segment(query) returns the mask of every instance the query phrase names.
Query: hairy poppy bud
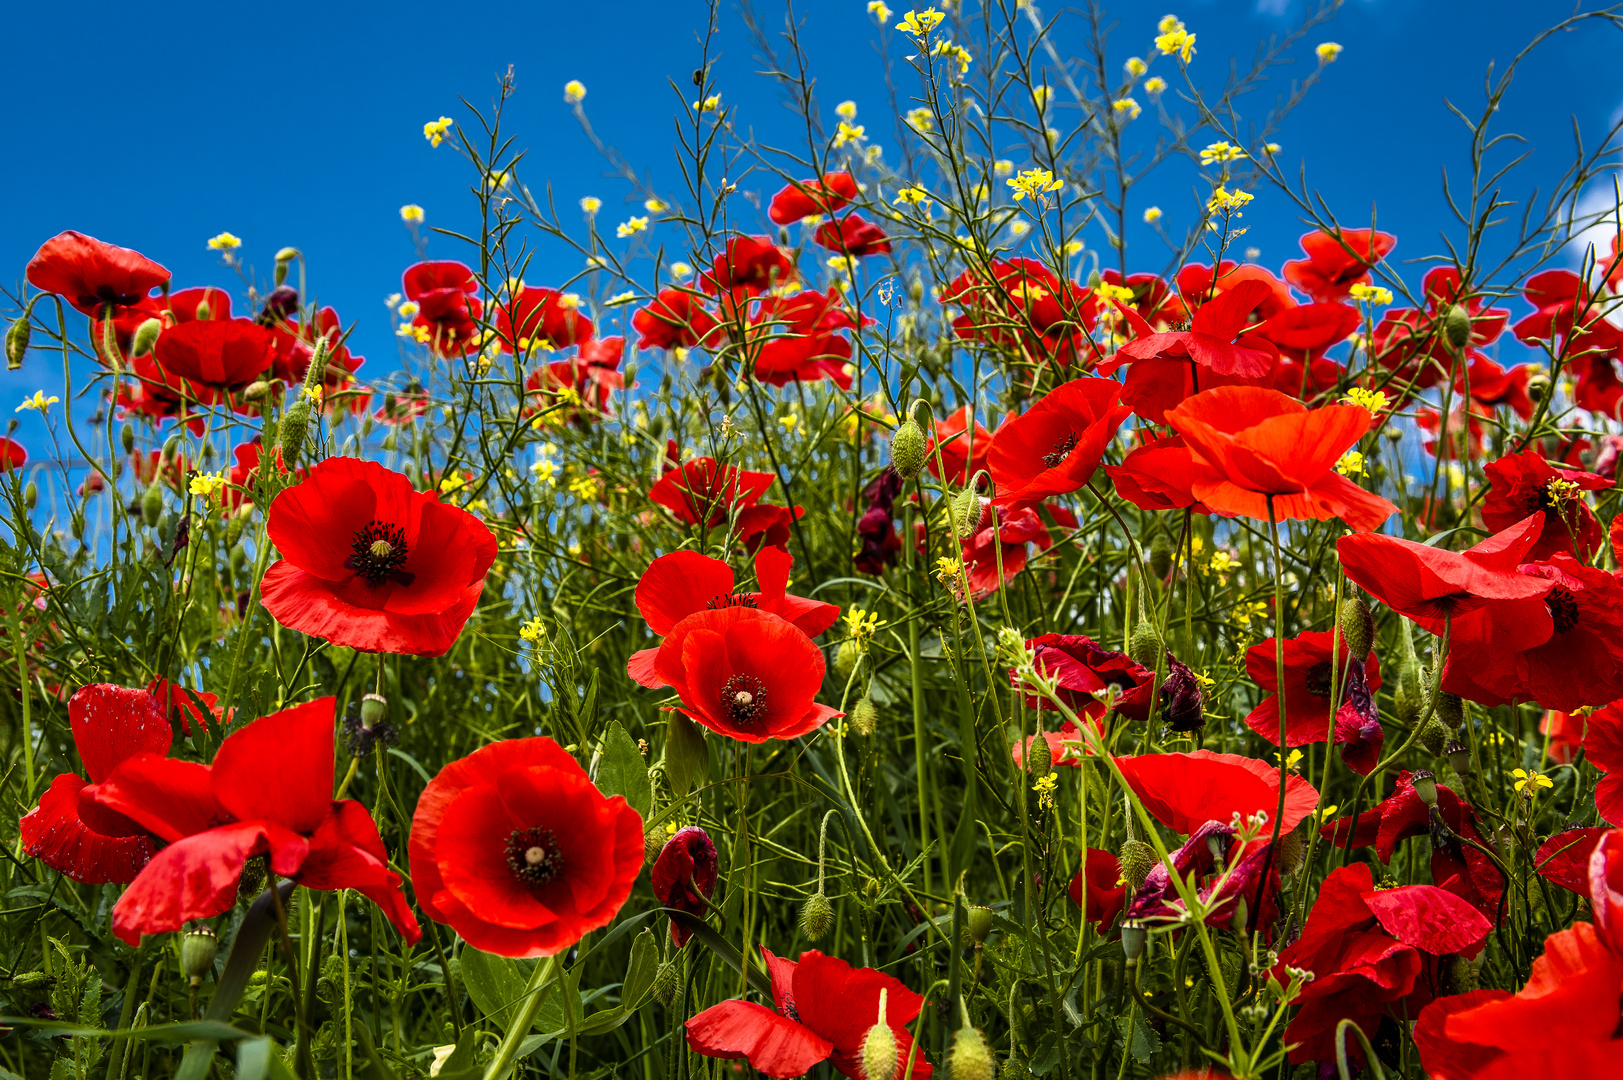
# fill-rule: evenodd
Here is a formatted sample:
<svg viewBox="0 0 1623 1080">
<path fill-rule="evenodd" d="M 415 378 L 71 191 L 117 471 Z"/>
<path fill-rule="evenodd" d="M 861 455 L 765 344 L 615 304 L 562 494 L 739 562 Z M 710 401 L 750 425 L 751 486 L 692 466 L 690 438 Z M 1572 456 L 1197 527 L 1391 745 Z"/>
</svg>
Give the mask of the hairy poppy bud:
<svg viewBox="0 0 1623 1080">
<path fill-rule="evenodd" d="M 891 465 L 904 481 L 912 481 L 918 476 L 924 466 L 925 458 L 926 438 L 919 425 L 910 417 L 899 425 L 891 439 Z"/>
<path fill-rule="evenodd" d="M 1468 745 L 1457 739 L 1452 739 L 1444 746 L 1442 752 L 1448 759 L 1451 769 L 1458 775 L 1462 777 L 1470 770 L 1470 757 Z"/>
<path fill-rule="evenodd" d="M 834 659 L 834 669 L 837 679 L 844 682 L 849 680 L 861 655 L 861 647 L 854 638 L 847 638 L 837 647 Z"/>
<path fill-rule="evenodd" d="M 969 539 L 979 530 L 986 515 L 986 506 L 973 485 L 964 489 L 952 497 L 949 508 L 954 531 L 959 539 Z"/>
<path fill-rule="evenodd" d="M 1039 732 L 1030 742 L 1026 757 L 1027 766 L 1031 774 L 1035 777 L 1040 778 L 1049 774 L 1053 770 L 1052 757 L 1052 749 L 1043 734 Z"/>
<path fill-rule="evenodd" d="M 652 992 L 654 999 L 668 1009 L 673 1003 L 680 988 L 680 978 L 676 963 L 674 960 L 662 963 L 656 972 Z"/>
<path fill-rule="evenodd" d="M 1164 580 L 1171 571 L 1172 565 L 1172 552 L 1170 543 L 1165 533 L 1157 532 L 1151 543 L 1149 555 L 1149 563 L 1151 571 L 1158 578 Z"/>
<path fill-rule="evenodd" d="M 1456 303 L 1449 308 L 1444 318 L 1444 333 L 1449 345 L 1456 351 L 1463 349 L 1470 339 L 1472 327 L 1470 313 L 1464 305 Z"/>
<path fill-rule="evenodd" d="M 1474 963 L 1459 954 L 1453 954 L 1444 965 L 1442 994 L 1454 995 L 1472 992 L 1480 987 L 1480 977 L 1479 963 Z"/>
<path fill-rule="evenodd" d="M 1438 802 L 1437 795 L 1437 784 L 1435 775 L 1428 770 L 1418 770 L 1411 774 L 1411 782 L 1415 792 L 1423 804 L 1430 808 L 1436 807 Z"/>
<path fill-rule="evenodd" d="M 808 940 L 815 943 L 823 939 L 833 929 L 834 917 L 832 907 L 825 894 L 820 890 L 810 897 L 803 906 L 800 915 L 800 925 Z"/>
<path fill-rule="evenodd" d="M 187 932 L 181 941 L 181 966 L 192 987 L 199 986 L 206 975 L 212 971 L 217 949 L 217 937 L 209 927 L 201 926 Z"/>
<path fill-rule="evenodd" d="M 285 247 L 276 253 L 273 274 L 273 283 L 275 287 L 281 287 L 286 280 L 291 261 L 299 256 L 300 252 L 294 247 Z"/>
<path fill-rule="evenodd" d="M 1399 620 L 1401 653 L 1397 686 L 1394 692 L 1394 702 L 1399 719 L 1406 724 L 1411 724 L 1417 719 L 1421 705 L 1422 694 L 1420 665 L 1416 656 L 1407 620 Z"/>
<path fill-rule="evenodd" d="M 964 932 L 972 945 L 983 945 L 988 938 L 994 926 L 994 914 L 991 909 L 983 906 L 971 906 L 967 908 Z"/>
<path fill-rule="evenodd" d="M 1339 620 L 1341 636 L 1353 658 L 1364 661 L 1369 656 L 1375 636 L 1375 625 L 1373 615 L 1361 597 L 1355 595 L 1343 600 L 1339 614 Z"/>
<path fill-rule="evenodd" d="M 695 783 L 704 779 L 708 771 L 709 757 L 702 730 L 699 725 L 682 713 L 673 712 L 668 715 L 664 755 L 665 775 L 678 797 L 683 797 L 691 790 Z"/>
<path fill-rule="evenodd" d="M 861 1054 L 862 1073 L 865 1080 L 893 1080 L 898 1068 L 898 1044 L 894 1033 L 886 1021 L 888 989 L 881 988 L 877 1021 L 868 1031 L 862 1043 Z"/>
<path fill-rule="evenodd" d="M 865 737 L 872 735 L 876 728 L 878 717 L 878 712 L 870 697 L 865 695 L 857 701 L 850 711 L 849 716 L 853 728 L 861 735 Z"/>
<path fill-rule="evenodd" d="M 1435 713 L 1436 718 L 1449 728 L 1456 730 L 1464 723 L 1465 715 L 1465 704 L 1459 695 L 1446 692 L 1441 692 L 1438 697 Z M 1435 753 L 1440 752 L 1440 748 L 1431 752 Z"/>
<path fill-rule="evenodd" d="M 1440 755 L 1450 736 L 1449 728 L 1436 716 L 1432 716 L 1422 727 L 1418 737 L 1421 744 L 1427 752 L 1434 756 Z"/>
<path fill-rule="evenodd" d="M 141 513 L 143 520 L 148 527 L 156 527 L 164 510 L 163 489 L 160 481 L 154 480 L 147 488 L 141 500 Z"/>
<path fill-rule="evenodd" d="M 290 467 L 295 467 L 302 456 L 307 437 L 310 413 L 309 400 L 301 395 L 288 407 L 281 420 L 278 432 L 278 445 L 283 462 Z"/>
<path fill-rule="evenodd" d="M 1121 922 L 1121 941 L 1125 961 L 1129 967 L 1136 966 L 1143 954 L 1148 937 L 1146 924 L 1137 919 L 1128 919 Z"/>
<path fill-rule="evenodd" d="M 8 369 L 15 370 L 20 368 L 24 355 L 29 347 L 31 338 L 31 315 L 32 301 L 20 317 L 12 323 L 6 334 L 6 357 Z"/>
<path fill-rule="evenodd" d="M 1135 894 L 1142 886 L 1158 860 L 1153 848 L 1143 841 L 1136 839 L 1129 839 L 1123 843 L 1118 857 L 1121 875 L 1130 892 Z"/>
<path fill-rule="evenodd" d="M 261 400 L 269 393 L 271 384 L 264 380 L 258 380 L 248 385 L 241 395 L 243 400 L 249 402 Z"/>
<path fill-rule="evenodd" d="M 1297 827 L 1280 837 L 1277 854 L 1278 870 L 1281 876 L 1290 876 L 1300 869 L 1306 857 L 1306 841 L 1304 835 L 1304 825 L 1300 822 Z M 1308 817 L 1303 823 L 1312 821 Z"/>
<path fill-rule="evenodd" d="M 26 508 L 30 510 L 34 509 L 37 504 L 38 498 L 38 490 L 36 482 L 30 480 L 25 487 L 24 492 L 24 500 Z"/>
<path fill-rule="evenodd" d="M 130 425 L 126 424 L 121 428 L 120 435 L 121 444 L 125 454 L 133 453 L 136 442 L 136 434 L 134 428 Z"/>
<path fill-rule="evenodd" d="M 1154 670 L 1165 651 L 1165 648 L 1157 627 L 1150 620 L 1141 618 L 1136 625 L 1130 637 L 1128 651 L 1130 658 L 1141 666 Z"/>
<path fill-rule="evenodd" d="M 1526 390 L 1530 399 L 1535 402 L 1542 401 L 1548 393 L 1552 384 L 1550 377 L 1547 373 L 1541 370 L 1533 373 L 1527 379 Z"/>
<path fill-rule="evenodd" d="M 992 1080 L 994 1061 L 980 1032 L 966 1022 L 956 1033 L 949 1060 L 949 1075 L 955 1080 Z"/>
</svg>

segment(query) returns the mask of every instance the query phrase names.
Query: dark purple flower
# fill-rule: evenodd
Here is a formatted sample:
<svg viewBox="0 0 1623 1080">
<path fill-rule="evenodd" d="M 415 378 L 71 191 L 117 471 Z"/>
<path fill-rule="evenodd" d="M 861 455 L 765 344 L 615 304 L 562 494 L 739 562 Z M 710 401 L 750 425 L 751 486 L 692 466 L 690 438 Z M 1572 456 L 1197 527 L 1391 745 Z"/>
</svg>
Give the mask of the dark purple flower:
<svg viewBox="0 0 1623 1080">
<path fill-rule="evenodd" d="M 854 566 L 860 572 L 877 576 L 896 560 L 902 542 L 894 527 L 894 503 L 903 486 L 903 478 L 893 469 L 888 467 L 866 486 L 862 494 L 868 505 L 857 525 L 857 531 L 862 541 L 862 548 L 854 558 Z"/>
<path fill-rule="evenodd" d="M 1190 668 L 1178 660 L 1168 651 L 1168 675 L 1160 686 L 1161 719 L 1176 732 L 1194 732 L 1204 725 L 1204 696 L 1199 681 Z"/>
<path fill-rule="evenodd" d="M 651 882 L 654 893 L 663 905 L 686 913 L 701 920 L 709 909 L 708 898 L 713 894 L 717 878 L 718 860 L 716 847 L 703 829 L 696 826 L 688 826 L 677 831 L 664 845 L 652 869 Z M 672 919 L 671 928 L 672 942 L 679 948 L 685 945 L 691 933 Z"/>
</svg>

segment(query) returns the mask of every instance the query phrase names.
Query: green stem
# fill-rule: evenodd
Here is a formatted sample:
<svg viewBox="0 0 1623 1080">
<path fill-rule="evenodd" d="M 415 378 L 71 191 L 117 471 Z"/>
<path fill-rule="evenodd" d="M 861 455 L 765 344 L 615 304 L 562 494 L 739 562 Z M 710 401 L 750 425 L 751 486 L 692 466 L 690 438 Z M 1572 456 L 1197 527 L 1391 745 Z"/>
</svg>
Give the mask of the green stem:
<svg viewBox="0 0 1623 1080">
<path fill-rule="evenodd" d="M 548 983 L 556 964 L 555 957 L 547 956 L 538 961 L 526 986 L 523 998 L 492 1060 L 483 1074 L 483 1080 L 504 1080 L 517 1056 L 518 1049 L 527 1036 L 544 999 Z"/>
</svg>

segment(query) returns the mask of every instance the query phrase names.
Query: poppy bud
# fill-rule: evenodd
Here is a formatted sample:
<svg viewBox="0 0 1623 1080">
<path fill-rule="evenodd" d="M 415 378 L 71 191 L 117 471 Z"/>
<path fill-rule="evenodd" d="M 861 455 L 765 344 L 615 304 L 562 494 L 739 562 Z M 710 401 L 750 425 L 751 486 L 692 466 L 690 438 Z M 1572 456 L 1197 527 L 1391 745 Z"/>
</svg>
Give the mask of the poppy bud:
<svg viewBox="0 0 1623 1080">
<path fill-rule="evenodd" d="M 125 454 L 133 453 L 136 441 L 136 435 L 134 429 L 131 425 L 126 424 L 121 428 L 120 435 L 121 444 Z"/>
<path fill-rule="evenodd" d="M 955 1080 L 992 1080 L 994 1061 L 981 1034 L 967 1022 L 956 1032 L 949 1060 L 949 1075 Z"/>
<path fill-rule="evenodd" d="M 910 482 L 918 476 L 925 462 L 926 438 L 919 425 L 910 417 L 901 423 L 893 435 L 891 443 L 891 467 L 906 481 Z"/>
<path fill-rule="evenodd" d="M 155 479 L 148 487 L 141 500 L 141 513 L 143 520 L 148 527 L 156 527 L 164 510 L 162 483 Z"/>
<path fill-rule="evenodd" d="M 33 971 L 13 975 L 10 980 L 13 987 L 24 990 L 35 990 L 52 984 L 53 978 L 49 974 L 39 971 Z"/>
<path fill-rule="evenodd" d="M 1375 638 L 1375 625 L 1373 615 L 1361 597 L 1355 595 L 1343 600 L 1339 614 L 1339 620 L 1341 636 L 1353 658 L 1364 661 L 1369 655 Z"/>
<path fill-rule="evenodd" d="M 864 737 L 871 736 L 875 730 L 878 718 L 878 712 L 870 697 L 865 694 L 851 709 L 849 716 L 853 728 Z"/>
<path fill-rule="evenodd" d="M 1462 699 L 1459 695 L 1445 692 L 1439 694 L 1435 712 L 1436 717 L 1450 729 L 1457 730 L 1464 722 L 1465 717 L 1464 713 L 1465 707 Z M 1440 752 L 1440 748 L 1431 752 L 1435 753 Z"/>
<path fill-rule="evenodd" d="M 1449 308 L 1444 317 L 1444 332 L 1449 345 L 1456 351 L 1463 349 L 1470 339 L 1472 327 L 1470 313 L 1464 305 L 1456 303 Z"/>
<path fill-rule="evenodd" d="M 1479 965 L 1458 954 L 1454 954 L 1447 961 L 1444 967 L 1443 978 L 1444 987 L 1442 991 L 1443 995 L 1454 995 L 1467 993 L 1477 990 L 1480 986 L 1480 974 Z"/>
<path fill-rule="evenodd" d="M 1438 803 L 1437 794 L 1437 784 L 1435 775 L 1428 770 L 1418 770 L 1411 774 L 1411 782 L 1415 792 L 1423 804 L 1430 808 L 1436 807 Z"/>
<path fill-rule="evenodd" d="M 31 315 L 32 301 L 27 309 L 9 328 L 6 335 L 6 357 L 8 369 L 15 370 L 20 368 L 24 355 L 29 347 L 31 338 Z"/>
<path fill-rule="evenodd" d="M 1449 738 L 1450 732 L 1448 728 L 1437 716 L 1433 716 L 1423 725 L 1418 737 L 1422 746 L 1433 756 L 1440 755 Z"/>
<path fill-rule="evenodd" d="M 1131 659 L 1140 665 L 1153 670 L 1165 651 L 1164 644 L 1157 628 L 1150 620 L 1141 618 L 1130 635 L 1128 652 Z"/>
<path fill-rule="evenodd" d="M 1142 886 L 1158 860 L 1153 848 L 1143 841 L 1136 839 L 1129 839 L 1123 843 L 1118 857 L 1121 875 L 1123 880 L 1129 888 L 1129 892 L 1135 894 Z"/>
<path fill-rule="evenodd" d="M 1552 385 L 1550 377 L 1546 372 L 1538 371 L 1529 376 L 1526 386 L 1528 397 L 1535 402 L 1542 401 L 1548 393 Z"/>
<path fill-rule="evenodd" d="M 1306 845 L 1303 825 L 1298 826 L 1280 837 L 1277 853 L 1278 870 L 1281 876 L 1290 876 L 1300 869 L 1306 857 Z"/>
<path fill-rule="evenodd" d="M 185 445 L 184 438 L 177 432 L 169 437 L 163 445 L 161 456 L 166 461 L 176 460 L 181 454 Z"/>
<path fill-rule="evenodd" d="M 803 906 L 800 915 L 800 925 L 808 940 L 814 943 L 823 939 L 833 929 L 834 917 L 831 904 L 820 889 L 810 897 Z"/>
<path fill-rule="evenodd" d="M 709 757 L 702 730 L 699 725 L 682 713 L 674 712 L 668 714 L 666 739 L 664 751 L 664 765 L 666 777 L 678 797 L 685 796 L 697 781 L 704 779 L 708 772 Z"/>
<path fill-rule="evenodd" d="M 834 659 L 834 669 L 837 679 L 844 682 L 849 680 L 861 655 L 861 647 L 854 638 L 847 638 L 837 647 Z"/>
<path fill-rule="evenodd" d="M 1421 674 L 1419 664 L 1415 654 L 1407 620 L 1399 620 L 1400 642 L 1402 649 L 1397 687 L 1394 693 L 1394 702 L 1399 719 L 1406 724 L 1414 723 L 1419 714 L 1421 702 Z"/>
<path fill-rule="evenodd" d="M 983 945 L 988 938 L 994 926 L 994 914 L 991 909 L 983 906 L 971 906 L 967 908 L 964 931 L 970 942 L 975 945 Z"/>
<path fill-rule="evenodd" d="M 264 380 L 258 380 L 248 385 L 241 395 L 243 400 L 248 402 L 257 401 L 265 397 L 270 392 L 270 383 Z"/>
<path fill-rule="evenodd" d="M 888 989 L 881 987 L 877 1022 L 867 1032 L 861 1048 L 861 1069 L 864 1080 L 893 1080 L 898 1068 L 898 1044 L 894 1033 L 886 1021 Z"/>
<path fill-rule="evenodd" d="M 283 461 L 290 467 L 296 467 L 302 455 L 307 437 L 310 411 L 308 399 L 301 395 L 288 408 L 282 418 L 278 431 L 278 446 Z"/>
<path fill-rule="evenodd" d="M 24 500 L 26 508 L 30 510 L 34 509 L 37 504 L 38 498 L 38 491 L 37 484 L 31 480 L 26 485 L 24 491 Z"/>
<path fill-rule="evenodd" d="M 1443 747 L 1443 753 L 1448 759 L 1450 766 L 1457 775 L 1462 777 L 1470 770 L 1470 758 L 1468 745 L 1454 738 Z"/>
<path fill-rule="evenodd" d="M 1143 954 L 1147 940 L 1147 930 L 1145 922 L 1135 919 L 1128 919 L 1121 922 L 1121 940 L 1124 957 L 1129 968 L 1136 966 Z"/>
<path fill-rule="evenodd" d="M 1027 766 L 1031 774 L 1036 778 L 1040 778 L 1049 774 L 1053 770 L 1052 755 L 1052 749 L 1043 733 L 1039 732 L 1030 742 L 1026 757 Z"/>
<path fill-rule="evenodd" d="M 680 988 L 680 979 L 675 960 L 663 962 L 657 970 L 652 989 L 654 999 L 667 1009 L 672 1005 Z"/>
<path fill-rule="evenodd" d="M 950 514 L 955 533 L 959 539 L 968 539 L 978 531 L 986 515 L 986 506 L 973 484 L 953 496 L 949 505 Z"/>
<path fill-rule="evenodd" d="M 1231 928 L 1236 934 L 1243 935 L 1247 932 L 1249 911 L 1249 906 L 1246 898 L 1243 894 L 1237 900 L 1231 920 Z M 1225 979 L 1229 979 L 1229 973 L 1225 971 Z M 1229 980 L 1228 985 L 1234 985 L 1233 981 Z"/>
<path fill-rule="evenodd" d="M 285 247 L 276 253 L 273 274 L 273 283 L 276 288 L 282 286 L 286 280 L 288 274 L 290 262 L 300 254 L 296 248 Z"/>
<path fill-rule="evenodd" d="M 1162 700 L 1161 720 L 1175 731 L 1192 733 L 1204 725 L 1204 696 L 1200 684 L 1193 671 L 1168 652 L 1166 657 L 1170 672 L 1158 691 Z"/>
<path fill-rule="evenodd" d="M 141 323 L 133 337 L 131 351 L 133 356 L 141 356 L 150 353 L 163 328 L 163 322 L 157 318 L 149 318 Z M 199 313 L 198 318 L 205 320 L 207 305 L 200 302 L 198 306 Z"/>
<path fill-rule="evenodd" d="M 1164 580 L 1171 571 L 1172 565 L 1172 552 L 1170 543 L 1166 535 L 1158 531 L 1151 543 L 1149 555 L 1149 563 L 1151 571 L 1160 579 Z"/>
<path fill-rule="evenodd" d="M 265 887 L 267 880 L 266 857 L 256 856 L 248 860 L 244 865 L 238 882 L 238 899 L 246 901 L 258 896 Z"/>
<path fill-rule="evenodd" d="M 212 971 L 217 949 L 217 939 L 215 933 L 205 925 L 186 932 L 181 941 L 181 966 L 192 987 L 200 986 L 204 977 Z"/>
</svg>

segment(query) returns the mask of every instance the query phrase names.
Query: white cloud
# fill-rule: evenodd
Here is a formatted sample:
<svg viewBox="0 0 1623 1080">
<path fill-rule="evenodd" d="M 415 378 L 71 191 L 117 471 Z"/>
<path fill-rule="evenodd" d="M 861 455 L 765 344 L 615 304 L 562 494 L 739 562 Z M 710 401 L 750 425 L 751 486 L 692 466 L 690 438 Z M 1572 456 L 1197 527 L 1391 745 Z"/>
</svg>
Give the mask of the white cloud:
<svg viewBox="0 0 1623 1080">
<path fill-rule="evenodd" d="M 1595 249 L 1595 258 L 1603 261 L 1610 253 L 1613 241 L 1623 224 L 1619 211 L 1619 191 L 1623 191 L 1623 176 L 1619 176 L 1617 189 L 1608 177 L 1603 177 L 1580 194 L 1570 220 L 1570 228 L 1574 231 L 1565 248 L 1568 261 L 1575 269 L 1582 265 L 1591 246 Z"/>
</svg>

